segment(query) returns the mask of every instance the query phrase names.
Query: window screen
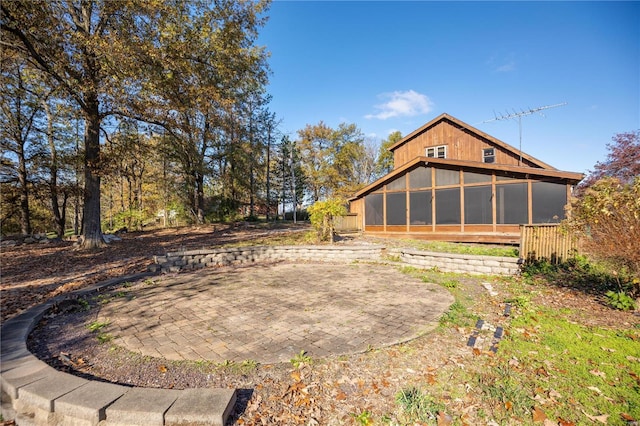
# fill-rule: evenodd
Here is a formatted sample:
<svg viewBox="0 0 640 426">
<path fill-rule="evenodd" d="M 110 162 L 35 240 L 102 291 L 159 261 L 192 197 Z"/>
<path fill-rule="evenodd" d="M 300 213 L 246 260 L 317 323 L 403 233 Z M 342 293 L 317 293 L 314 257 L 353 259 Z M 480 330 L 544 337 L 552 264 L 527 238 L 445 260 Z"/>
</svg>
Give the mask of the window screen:
<svg viewBox="0 0 640 426">
<path fill-rule="evenodd" d="M 492 224 L 492 208 L 491 197 L 492 195 L 491 186 L 487 185 L 488 186 L 482 186 L 466 187 L 464 190 L 464 200 L 465 224 Z"/>
<path fill-rule="evenodd" d="M 427 188 L 432 186 L 431 171 L 431 167 L 419 167 L 410 172 L 409 177 L 410 188 Z"/>
<path fill-rule="evenodd" d="M 406 225 L 406 192 L 402 192 L 400 193 L 387 193 L 387 225 Z"/>
<path fill-rule="evenodd" d="M 496 185 L 496 203 L 497 215 L 496 222 L 499 224 L 524 224 L 528 223 L 528 208 L 527 185 L 525 182 L 520 184 Z"/>
<path fill-rule="evenodd" d="M 435 198 L 436 204 L 436 224 L 461 224 L 460 203 L 460 188 L 453 188 L 451 189 L 444 189 L 436 190 Z"/>
<path fill-rule="evenodd" d="M 410 225 L 428 225 L 432 224 L 432 196 L 431 191 L 416 191 L 410 193 Z"/>
<path fill-rule="evenodd" d="M 465 171 L 464 174 L 464 183 L 467 184 L 480 183 L 491 182 L 492 177 L 491 174 L 485 174 L 481 173 L 469 172 Z"/>
<path fill-rule="evenodd" d="M 459 171 L 457 170 L 440 169 L 436 169 L 436 186 L 440 186 L 453 185 L 459 184 Z"/>
<path fill-rule="evenodd" d="M 447 157 L 446 153 L 447 149 L 445 144 L 441 146 L 431 147 L 426 148 L 426 155 L 427 157 L 436 158 L 445 158 Z"/>
<path fill-rule="evenodd" d="M 563 184 L 559 184 L 547 182 L 534 182 L 532 185 L 532 219 L 533 223 L 555 223 L 559 222 L 564 218 L 565 214 L 564 208 L 567 202 L 566 193 L 566 186 Z"/>
<path fill-rule="evenodd" d="M 383 194 L 379 194 L 370 194 L 365 197 L 365 225 L 383 225 Z"/>
<path fill-rule="evenodd" d="M 406 189 L 406 182 L 405 175 L 401 175 L 403 176 L 398 177 L 394 180 L 388 183 L 387 186 L 387 190 L 402 190 Z"/>
<path fill-rule="evenodd" d="M 483 149 L 483 162 L 488 163 L 494 163 L 495 161 L 495 152 L 494 148 L 485 148 L 487 149 Z"/>
</svg>

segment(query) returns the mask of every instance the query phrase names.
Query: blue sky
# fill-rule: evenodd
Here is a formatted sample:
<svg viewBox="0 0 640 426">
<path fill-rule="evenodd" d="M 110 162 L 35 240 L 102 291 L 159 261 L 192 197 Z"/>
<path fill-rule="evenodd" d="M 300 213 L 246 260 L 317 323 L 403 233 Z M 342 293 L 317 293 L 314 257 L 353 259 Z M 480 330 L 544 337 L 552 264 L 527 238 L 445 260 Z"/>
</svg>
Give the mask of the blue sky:
<svg viewBox="0 0 640 426">
<path fill-rule="evenodd" d="M 269 20 L 261 31 L 258 43 L 272 53 L 269 61 L 272 71 L 268 90 L 273 98 L 270 108 L 282 121 L 281 130 L 295 139 L 297 129 L 322 121 L 335 128 L 342 122 L 356 124 L 371 140 L 380 141 L 396 130 L 405 135 L 445 112 L 515 147 L 519 145 L 518 120 L 483 122 L 496 116 L 567 102 L 567 105 L 522 117 L 522 150 L 561 170 L 585 172 L 607 156 L 606 145 L 615 134 L 640 129 L 640 2 L 502 2 L 274 1 L 268 13 Z"/>
</svg>

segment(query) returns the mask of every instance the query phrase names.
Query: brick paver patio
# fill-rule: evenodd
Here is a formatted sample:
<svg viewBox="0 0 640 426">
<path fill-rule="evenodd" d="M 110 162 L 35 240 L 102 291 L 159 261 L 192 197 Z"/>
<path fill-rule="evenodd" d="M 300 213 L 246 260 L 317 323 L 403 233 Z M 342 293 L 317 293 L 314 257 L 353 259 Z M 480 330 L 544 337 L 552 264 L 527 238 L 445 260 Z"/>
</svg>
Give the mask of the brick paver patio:
<svg viewBox="0 0 640 426">
<path fill-rule="evenodd" d="M 99 319 L 110 323 L 103 331 L 115 336 L 114 343 L 140 354 L 174 360 L 211 360 L 216 362 L 254 360 L 263 364 L 288 361 L 303 349 L 313 358 L 359 352 L 412 339 L 434 328 L 438 319 L 454 300 L 446 289 L 403 274 L 394 267 L 376 264 L 280 263 L 276 264 L 259 264 L 238 268 L 215 268 L 153 278 L 155 282 L 138 282 L 124 290 L 124 297 L 115 298 L 100 309 Z"/>
</svg>

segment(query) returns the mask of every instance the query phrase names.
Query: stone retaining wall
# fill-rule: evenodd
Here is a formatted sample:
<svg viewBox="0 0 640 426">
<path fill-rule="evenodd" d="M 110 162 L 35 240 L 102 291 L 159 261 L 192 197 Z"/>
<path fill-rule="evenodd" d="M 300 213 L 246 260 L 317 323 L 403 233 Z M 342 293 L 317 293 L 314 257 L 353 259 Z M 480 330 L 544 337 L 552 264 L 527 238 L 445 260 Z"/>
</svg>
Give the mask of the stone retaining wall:
<svg viewBox="0 0 640 426">
<path fill-rule="evenodd" d="M 368 260 L 379 260 L 384 247 L 379 246 L 254 246 L 252 247 L 240 247 L 169 252 L 164 256 L 155 256 L 154 261 L 159 269 L 163 272 L 178 272 L 182 270 L 189 270 L 215 266 L 227 266 L 258 262 L 263 262 L 283 260 L 343 261 Z"/>
<path fill-rule="evenodd" d="M 217 266 L 227 266 L 258 262 L 285 260 L 338 261 L 381 261 L 388 250 L 382 246 L 347 246 L 333 245 L 331 246 L 263 246 L 207 249 L 171 252 L 163 256 L 155 256 L 153 269 L 168 273 Z M 392 249 L 387 252 L 394 256 L 398 256 L 403 263 L 427 269 L 434 268 L 446 272 L 497 275 L 513 275 L 519 271 L 519 262 L 517 258 L 429 252 L 407 249 Z"/>
<path fill-rule="evenodd" d="M 398 255 L 403 263 L 427 269 L 430 268 L 436 268 L 441 271 L 447 272 L 477 274 L 498 275 L 513 275 L 518 273 L 521 261 L 518 258 L 490 256 L 428 252 L 406 249 L 390 251 L 392 253 Z"/>
</svg>

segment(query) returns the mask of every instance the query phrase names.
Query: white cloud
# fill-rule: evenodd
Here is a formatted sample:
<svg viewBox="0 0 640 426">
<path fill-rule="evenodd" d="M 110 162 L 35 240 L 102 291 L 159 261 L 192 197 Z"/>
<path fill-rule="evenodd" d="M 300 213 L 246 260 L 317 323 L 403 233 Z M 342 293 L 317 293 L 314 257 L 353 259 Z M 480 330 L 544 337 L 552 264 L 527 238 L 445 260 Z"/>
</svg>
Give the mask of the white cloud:
<svg viewBox="0 0 640 426">
<path fill-rule="evenodd" d="M 511 61 L 497 67 L 495 71 L 498 72 L 510 72 L 515 70 L 516 69 L 516 65 L 515 61 L 511 60 Z"/>
<path fill-rule="evenodd" d="M 375 108 L 380 111 L 376 114 L 369 114 L 364 117 L 368 119 L 376 119 L 385 120 L 389 118 L 405 116 L 414 116 L 428 113 L 432 110 L 433 104 L 428 97 L 413 90 L 407 91 L 396 91 L 389 93 L 383 93 L 377 97 L 389 100 L 381 104 L 375 105 Z"/>
</svg>

